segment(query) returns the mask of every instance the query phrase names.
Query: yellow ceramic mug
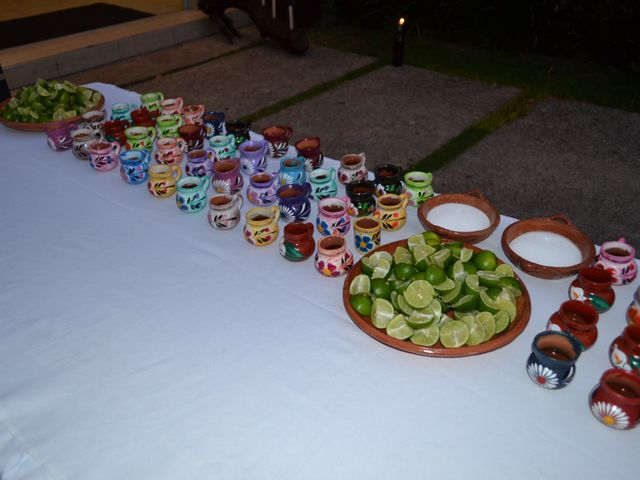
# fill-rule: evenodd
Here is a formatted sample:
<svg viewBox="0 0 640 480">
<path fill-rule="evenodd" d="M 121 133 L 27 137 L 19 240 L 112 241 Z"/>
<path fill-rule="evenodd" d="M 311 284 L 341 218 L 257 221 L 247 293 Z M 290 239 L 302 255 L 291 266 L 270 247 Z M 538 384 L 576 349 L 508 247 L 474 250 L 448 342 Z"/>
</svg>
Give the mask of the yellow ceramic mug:
<svg viewBox="0 0 640 480">
<path fill-rule="evenodd" d="M 357 219 L 354 223 L 354 237 L 356 250 L 360 253 L 365 254 L 380 246 L 381 226 L 381 222 L 379 218 L 370 216 Z"/>
<path fill-rule="evenodd" d="M 280 211 L 279 207 L 274 205 L 270 207 L 257 207 L 250 210 L 246 213 L 246 223 L 244 229 L 244 236 L 247 241 L 253 245 L 258 246 L 265 246 L 274 242 L 277 238 L 279 233 L 278 220 L 280 216 Z"/>
<path fill-rule="evenodd" d="M 400 195 L 392 194 L 382 195 L 379 199 L 377 209 L 375 215 L 380 218 L 382 230 L 393 231 L 398 230 L 406 224 L 406 209 L 410 196 L 404 193 Z"/>
<path fill-rule="evenodd" d="M 182 174 L 180 167 L 177 165 L 170 165 L 158 164 L 149 167 L 148 171 L 149 179 L 147 183 L 147 188 L 152 195 L 161 198 L 165 198 L 175 195 L 176 191 L 176 181 L 181 178 Z"/>
</svg>

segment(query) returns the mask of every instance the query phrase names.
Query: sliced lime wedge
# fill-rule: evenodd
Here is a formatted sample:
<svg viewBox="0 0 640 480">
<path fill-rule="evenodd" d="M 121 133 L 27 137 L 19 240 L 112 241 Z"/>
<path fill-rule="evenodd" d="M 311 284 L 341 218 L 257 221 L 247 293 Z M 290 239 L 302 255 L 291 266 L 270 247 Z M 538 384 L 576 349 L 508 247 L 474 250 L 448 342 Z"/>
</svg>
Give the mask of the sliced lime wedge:
<svg viewBox="0 0 640 480">
<path fill-rule="evenodd" d="M 505 311 L 499 311 L 494 314 L 495 324 L 495 334 L 498 334 L 504 331 L 508 327 L 510 323 L 510 319 L 508 313 Z"/>
<path fill-rule="evenodd" d="M 392 319 L 388 324 L 386 328 L 386 333 L 390 336 L 401 340 L 405 340 L 409 338 L 414 334 L 414 330 L 406 323 L 404 315 L 400 314 Z"/>
<path fill-rule="evenodd" d="M 413 344 L 424 346 L 432 346 L 438 341 L 440 333 L 440 328 L 434 321 L 430 326 L 417 330 L 413 334 L 410 339 Z"/>
<path fill-rule="evenodd" d="M 392 319 L 395 315 L 394 307 L 390 302 L 384 299 L 379 298 L 374 301 L 371 312 L 371 320 L 373 325 L 377 328 L 384 329 Z"/>
<path fill-rule="evenodd" d="M 456 320 L 452 320 L 440 326 L 440 341 L 445 348 L 458 348 L 464 345 L 469 338 L 469 327 L 464 322 Z"/>
<path fill-rule="evenodd" d="M 481 312 L 476 315 L 475 319 L 483 326 L 485 334 L 482 341 L 485 342 L 492 338 L 495 333 L 496 325 L 495 318 L 491 313 L 487 312 Z"/>
<path fill-rule="evenodd" d="M 358 274 L 351 282 L 349 288 L 349 295 L 364 294 L 369 294 L 371 290 L 371 286 L 370 279 L 367 275 L 363 274 Z"/>
</svg>

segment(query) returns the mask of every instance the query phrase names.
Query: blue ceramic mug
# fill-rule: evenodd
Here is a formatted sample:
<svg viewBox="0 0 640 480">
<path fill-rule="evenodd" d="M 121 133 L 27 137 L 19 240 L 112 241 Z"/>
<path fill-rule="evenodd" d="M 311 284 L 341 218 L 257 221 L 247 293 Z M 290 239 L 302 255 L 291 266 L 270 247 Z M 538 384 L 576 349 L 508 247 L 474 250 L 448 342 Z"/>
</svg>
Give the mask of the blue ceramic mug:
<svg viewBox="0 0 640 480">
<path fill-rule="evenodd" d="M 549 389 L 557 389 L 562 388 L 571 382 L 575 374 L 575 364 L 582 350 L 581 345 L 572 335 L 562 332 L 545 331 L 538 334 L 534 339 L 532 345 L 532 352 L 527 361 L 526 368 L 530 379 L 539 386 Z"/>
<path fill-rule="evenodd" d="M 205 127 L 205 135 L 208 140 L 215 136 L 219 135 L 223 135 L 225 132 L 225 116 L 224 112 L 218 112 L 210 111 L 204 113 L 202 117 L 203 123 Z"/>
<path fill-rule="evenodd" d="M 120 166 L 120 175 L 125 182 L 133 185 L 145 182 L 148 178 L 148 167 L 150 159 L 150 155 L 148 151 L 144 150 L 129 150 L 119 153 Z"/>
</svg>

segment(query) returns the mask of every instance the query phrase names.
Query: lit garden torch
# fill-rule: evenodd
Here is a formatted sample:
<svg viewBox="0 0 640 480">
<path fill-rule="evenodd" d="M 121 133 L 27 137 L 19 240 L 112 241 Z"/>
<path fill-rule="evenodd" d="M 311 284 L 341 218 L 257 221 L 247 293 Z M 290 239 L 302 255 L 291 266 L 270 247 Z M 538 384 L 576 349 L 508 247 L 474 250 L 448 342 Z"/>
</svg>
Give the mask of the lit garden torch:
<svg viewBox="0 0 640 480">
<path fill-rule="evenodd" d="M 395 66 L 402 66 L 404 59 L 405 37 L 405 31 L 404 29 L 405 19 L 400 17 L 396 31 L 394 32 L 394 36 L 392 58 L 392 64 Z"/>
</svg>

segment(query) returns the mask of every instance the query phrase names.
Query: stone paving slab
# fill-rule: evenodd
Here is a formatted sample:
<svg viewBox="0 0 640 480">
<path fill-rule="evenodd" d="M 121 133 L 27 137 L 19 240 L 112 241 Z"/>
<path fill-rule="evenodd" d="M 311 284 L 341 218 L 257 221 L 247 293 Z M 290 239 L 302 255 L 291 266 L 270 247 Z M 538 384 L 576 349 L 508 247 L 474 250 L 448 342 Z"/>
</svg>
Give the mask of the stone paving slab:
<svg viewBox="0 0 640 480">
<path fill-rule="evenodd" d="M 306 101 L 302 102 L 256 122 L 255 129 L 273 124 L 283 124 L 293 126 L 295 139 L 307 136 L 320 136 L 324 154 L 337 159 L 345 154 L 364 151 L 367 156 L 367 163 L 370 167 L 389 162 L 406 167 L 423 158 L 458 135 L 473 123 L 500 106 L 518 93 L 516 88 L 492 86 L 484 83 L 443 75 L 427 70 L 409 66 L 398 67 L 386 66 Z"/>
<path fill-rule="evenodd" d="M 575 102 L 550 100 L 539 103 L 530 114 L 497 131 L 466 152 L 457 159 L 434 173 L 434 188 L 440 192 L 459 192 L 479 188 L 502 213 L 519 218 L 564 213 L 597 244 L 609 239 L 624 237 L 640 251 L 640 216 L 638 212 L 638 196 L 640 189 L 640 114 Z"/>
<path fill-rule="evenodd" d="M 248 115 L 270 105 L 286 99 L 317 85 L 337 78 L 351 71 L 373 62 L 372 58 L 320 47 L 310 48 L 304 56 L 295 56 L 279 48 L 266 45 L 253 48 L 198 66 L 148 81 L 132 85 L 128 88 L 139 92 L 162 91 L 167 97 L 178 96 L 184 97 L 186 103 L 203 103 L 210 110 L 225 111 L 227 118 L 235 118 Z"/>
<path fill-rule="evenodd" d="M 259 31 L 253 26 L 240 29 L 242 38 L 234 40 L 233 45 L 221 34 L 212 35 L 178 45 L 113 63 L 107 65 L 65 76 L 65 79 L 77 84 L 83 84 L 97 81 L 122 86 L 140 82 L 167 72 L 190 67 L 205 60 L 238 50 L 260 39 Z"/>
</svg>

